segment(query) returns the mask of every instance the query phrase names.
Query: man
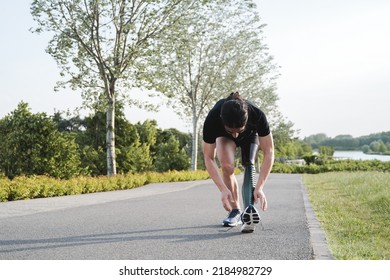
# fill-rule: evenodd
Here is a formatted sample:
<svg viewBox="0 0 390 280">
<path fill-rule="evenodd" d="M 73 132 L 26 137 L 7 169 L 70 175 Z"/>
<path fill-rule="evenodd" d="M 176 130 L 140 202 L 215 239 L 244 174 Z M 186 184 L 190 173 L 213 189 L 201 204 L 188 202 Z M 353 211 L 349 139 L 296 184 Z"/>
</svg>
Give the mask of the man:
<svg viewBox="0 0 390 280">
<path fill-rule="evenodd" d="M 223 225 L 232 227 L 242 223 L 241 232 L 254 232 L 256 224 L 260 222 L 260 216 L 253 204 L 260 202 L 263 211 L 267 210 L 267 201 L 263 189 L 267 179 L 271 171 L 274 159 L 274 153 L 273 138 L 265 115 L 258 107 L 242 98 L 238 92 L 234 92 L 226 99 L 219 100 L 211 110 L 205 120 L 203 131 L 203 149 L 205 164 L 209 174 L 221 193 L 221 201 L 223 206 L 229 213 L 227 218 L 223 220 Z M 234 172 L 234 157 L 237 147 L 241 147 L 242 163 L 245 167 L 244 182 L 242 189 L 244 207 L 244 211 L 241 212 L 238 184 Z M 254 184 L 255 160 L 259 147 L 262 150 L 264 155 L 259 176 L 256 185 Z M 218 166 L 215 160 L 215 155 L 217 155 L 222 171 L 221 175 Z"/>
</svg>

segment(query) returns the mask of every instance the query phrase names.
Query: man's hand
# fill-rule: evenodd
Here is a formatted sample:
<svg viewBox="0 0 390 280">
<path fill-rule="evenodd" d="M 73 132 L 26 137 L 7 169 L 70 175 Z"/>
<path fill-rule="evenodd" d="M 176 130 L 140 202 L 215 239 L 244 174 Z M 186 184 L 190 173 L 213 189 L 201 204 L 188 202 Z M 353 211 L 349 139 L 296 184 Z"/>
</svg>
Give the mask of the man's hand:
<svg viewBox="0 0 390 280">
<path fill-rule="evenodd" d="M 253 195 L 254 195 L 254 202 L 257 203 L 260 201 L 261 209 L 264 211 L 268 210 L 267 209 L 267 200 L 265 195 L 262 189 L 255 188 Z"/>
<path fill-rule="evenodd" d="M 223 206 L 226 211 L 230 212 L 232 210 L 231 203 L 232 201 L 233 203 L 233 198 L 232 194 L 230 190 L 227 189 L 221 192 L 221 201 Z"/>
</svg>

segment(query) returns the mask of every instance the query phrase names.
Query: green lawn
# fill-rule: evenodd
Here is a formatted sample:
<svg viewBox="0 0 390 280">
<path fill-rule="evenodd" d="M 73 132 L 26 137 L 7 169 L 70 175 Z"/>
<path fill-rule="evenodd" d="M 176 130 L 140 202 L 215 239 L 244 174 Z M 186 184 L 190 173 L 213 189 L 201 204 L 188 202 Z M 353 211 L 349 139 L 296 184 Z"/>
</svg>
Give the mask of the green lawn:
<svg viewBox="0 0 390 280">
<path fill-rule="evenodd" d="M 325 231 L 330 249 L 333 255 L 337 259 L 346 259 L 350 260 L 357 259 L 363 260 L 390 259 L 390 173 L 372 172 L 332 172 L 313 175 L 303 174 L 304 183 L 309 192 L 310 200 L 320 222 L 322 227 Z"/>
</svg>

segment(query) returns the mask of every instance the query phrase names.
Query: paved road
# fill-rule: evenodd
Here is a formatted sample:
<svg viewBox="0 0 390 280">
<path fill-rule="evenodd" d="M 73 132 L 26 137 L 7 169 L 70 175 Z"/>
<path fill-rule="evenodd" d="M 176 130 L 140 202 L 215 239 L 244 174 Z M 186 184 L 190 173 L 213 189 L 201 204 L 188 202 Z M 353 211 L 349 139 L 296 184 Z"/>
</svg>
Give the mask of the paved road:
<svg viewBox="0 0 390 280">
<path fill-rule="evenodd" d="M 131 190 L 24 201 L 0 203 L 0 259 L 43 259 L 47 260 L 64 259 L 113 259 L 155 259 L 166 260 L 179 259 L 183 260 L 212 259 L 270 259 L 287 260 L 326 259 L 331 258 L 323 234 L 313 214 L 302 184 L 300 175 L 288 175 L 272 174 L 265 189 L 269 203 L 269 211 L 261 212 L 264 229 L 257 228 L 253 234 L 240 234 L 239 227 L 228 230 L 220 225 L 226 214 L 220 204 L 219 192 L 210 180 L 163 184 L 154 184 Z M 243 179 L 239 176 L 240 185 Z"/>
</svg>

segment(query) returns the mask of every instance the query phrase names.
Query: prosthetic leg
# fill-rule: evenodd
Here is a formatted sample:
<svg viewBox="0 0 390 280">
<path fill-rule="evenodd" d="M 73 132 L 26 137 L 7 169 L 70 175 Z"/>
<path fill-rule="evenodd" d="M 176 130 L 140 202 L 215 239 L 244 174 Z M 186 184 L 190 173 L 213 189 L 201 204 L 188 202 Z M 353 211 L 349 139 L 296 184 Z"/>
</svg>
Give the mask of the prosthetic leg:
<svg viewBox="0 0 390 280">
<path fill-rule="evenodd" d="M 257 152 L 258 146 L 255 142 L 250 144 L 249 154 L 249 158 L 246 159 L 243 155 L 243 159 L 247 161 L 243 163 L 245 168 L 244 175 L 244 180 L 242 188 L 242 194 L 244 206 L 244 208 L 246 208 L 250 205 L 254 205 L 254 200 L 253 193 L 255 186 L 255 160 Z"/>
<path fill-rule="evenodd" d="M 260 216 L 257 210 L 254 206 L 254 199 L 253 192 L 255 188 L 255 159 L 257 154 L 258 146 L 259 146 L 257 141 L 249 143 L 249 149 L 242 149 L 242 155 L 243 163 L 245 168 L 244 175 L 244 180 L 242 188 L 242 193 L 244 208 L 245 209 L 241 216 L 242 222 L 241 233 L 250 233 L 254 232 L 256 225 L 261 222 Z"/>
</svg>

